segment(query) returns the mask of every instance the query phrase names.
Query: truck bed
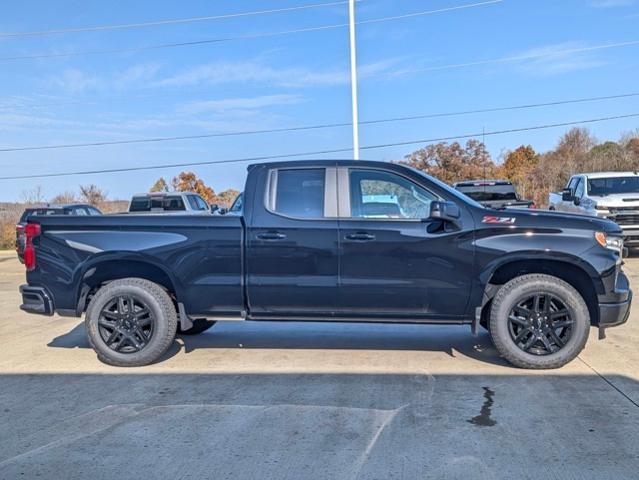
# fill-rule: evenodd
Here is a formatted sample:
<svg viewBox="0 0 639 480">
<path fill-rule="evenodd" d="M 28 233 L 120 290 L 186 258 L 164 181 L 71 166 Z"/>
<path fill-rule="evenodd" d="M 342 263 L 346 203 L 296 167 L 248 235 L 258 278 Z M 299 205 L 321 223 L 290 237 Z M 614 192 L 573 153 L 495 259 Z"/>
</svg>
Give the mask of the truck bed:
<svg viewBox="0 0 639 480">
<path fill-rule="evenodd" d="M 33 217 L 31 221 L 40 223 L 42 233 L 38 240 L 38 269 L 26 275 L 30 284 L 46 284 L 56 302 L 55 309 L 71 315 L 76 313 L 76 299 L 84 285 L 94 283 L 95 266 L 99 264 L 98 272 L 119 276 L 132 276 L 155 267 L 158 277 L 172 284 L 189 314 L 215 311 L 223 315 L 238 315 L 245 309 L 242 285 L 244 220 L 239 216 L 153 216 L 129 214 L 88 217 L 54 216 Z"/>
</svg>

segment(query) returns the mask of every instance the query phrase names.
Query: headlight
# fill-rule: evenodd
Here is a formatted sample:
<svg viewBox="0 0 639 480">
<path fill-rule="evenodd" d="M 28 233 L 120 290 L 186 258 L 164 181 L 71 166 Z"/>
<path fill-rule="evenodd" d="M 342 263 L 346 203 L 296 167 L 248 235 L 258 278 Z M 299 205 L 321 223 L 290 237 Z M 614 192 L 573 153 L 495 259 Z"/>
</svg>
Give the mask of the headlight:
<svg viewBox="0 0 639 480">
<path fill-rule="evenodd" d="M 623 250 L 623 237 L 619 236 L 611 236 L 607 235 L 603 232 L 595 232 L 595 239 L 602 247 L 618 252 L 621 257 Z"/>
<path fill-rule="evenodd" d="M 593 207 L 598 211 L 608 211 L 608 207 L 604 206 L 596 205 Z"/>
</svg>

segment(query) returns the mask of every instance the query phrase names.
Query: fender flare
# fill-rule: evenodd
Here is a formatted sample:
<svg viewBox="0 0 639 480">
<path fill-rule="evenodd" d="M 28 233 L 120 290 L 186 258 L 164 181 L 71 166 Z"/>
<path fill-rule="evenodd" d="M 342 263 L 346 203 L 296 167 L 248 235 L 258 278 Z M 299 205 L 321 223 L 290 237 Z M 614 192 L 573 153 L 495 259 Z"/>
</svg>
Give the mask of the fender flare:
<svg viewBox="0 0 639 480">
<path fill-rule="evenodd" d="M 180 298 L 183 290 L 182 286 L 173 273 L 153 257 L 139 252 L 129 251 L 111 251 L 93 255 L 86 261 L 81 263 L 73 274 L 73 283 L 77 285 L 75 294 L 76 302 L 76 315 L 81 315 L 89 290 L 86 280 L 101 266 L 109 262 L 133 262 L 145 264 L 162 271 L 167 277 L 174 288 L 176 297 Z"/>
</svg>

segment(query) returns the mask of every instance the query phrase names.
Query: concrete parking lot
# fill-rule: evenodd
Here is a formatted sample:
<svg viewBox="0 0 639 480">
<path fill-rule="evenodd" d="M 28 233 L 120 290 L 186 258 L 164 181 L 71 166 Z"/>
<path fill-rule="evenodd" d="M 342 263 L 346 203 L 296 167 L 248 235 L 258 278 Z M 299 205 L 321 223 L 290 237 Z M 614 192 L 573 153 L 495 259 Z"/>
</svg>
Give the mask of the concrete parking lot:
<svg viewBox="0 0 639 480">
<path fill-rule="evenodd" d="M 468 328 L 386 325 L 220 323 L 199 337 L 179 339 L 162 363 L 139 369 L 117 369 L 100 364 L 85 340 L 82 322 L 77 319 L 30 316 L 19 311 L 18 285 L 24 281 L 23 268 L 11 254 L 0 258 L 0 479 L 28 478 L 277 479 L 539 479 L 639 479 L 639 307 L 635 306 L 627 325 L 608 331 L 608 339 L 600 342 L 592 329 L 588 346 L 578 360 L 557 371 L 527 372 L 508 366 L 493 349 L 485 331 L 473 338 Z M 639 286 L 639 258 L 630 258 L 625 267 L 632 281 Z"/>
</svg>

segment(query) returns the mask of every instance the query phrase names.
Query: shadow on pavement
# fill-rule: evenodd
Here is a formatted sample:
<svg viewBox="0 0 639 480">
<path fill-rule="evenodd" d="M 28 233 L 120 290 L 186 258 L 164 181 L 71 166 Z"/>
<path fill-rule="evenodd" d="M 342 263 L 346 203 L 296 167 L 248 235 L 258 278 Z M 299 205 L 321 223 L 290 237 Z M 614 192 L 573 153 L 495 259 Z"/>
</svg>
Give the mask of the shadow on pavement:
<svg viewBox="0 0 639 480">
<path fill-rule="evenodd" d="M 636 479 L 639 465 L 639 408 L 596 375 L 484 375 L 194 374 L 139 374 L 129 369 L 126 374 L 80 374 L 0 375 L 0 478 L 51 478 L 256 479 L 458 479 L 592 478 Z"/>
<path fill-rule="evenodd" d="M 200 335 L 179 337 L 161 361 L 171 357 L 183 350 L 186 354 L 199 349 L 215 348 L 224 349 L 306 349 L 329 350 L 368 350 L 425 351 L 442 352 L 452 357 L 458 352 L 465 356 L 487 363 L 498 365 L 509 365 L 506 361 L 499 357 L 486 331 L 482 330 L 477 337 L 472 336 L 468 326 L 455 326 L 373 324 L 302 322 L 219 322 L 208 331 Z M 47 345 L 55 348 L 90 348 L 85 333 L 84 324 L 80 323 L 69 332 L 54 339 Z"/>
</svg>

